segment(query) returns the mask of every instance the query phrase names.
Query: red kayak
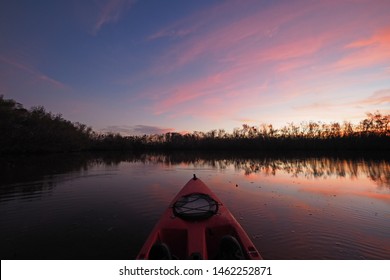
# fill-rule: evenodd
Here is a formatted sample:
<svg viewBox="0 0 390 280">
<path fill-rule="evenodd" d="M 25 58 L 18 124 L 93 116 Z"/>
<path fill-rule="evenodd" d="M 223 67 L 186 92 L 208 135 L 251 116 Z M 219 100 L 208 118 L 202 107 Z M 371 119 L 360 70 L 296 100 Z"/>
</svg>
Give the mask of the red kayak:
<svg viewBox="0 0 390 280">
<path fill-rule="evenodd" d="M 136 259 L 263 259 L 244 230 L 230 212 L 209 188 L 199 179 L 195 175 L 181 190 L 175 197 L 150 234 L 138 255 Z"/>
</svg>

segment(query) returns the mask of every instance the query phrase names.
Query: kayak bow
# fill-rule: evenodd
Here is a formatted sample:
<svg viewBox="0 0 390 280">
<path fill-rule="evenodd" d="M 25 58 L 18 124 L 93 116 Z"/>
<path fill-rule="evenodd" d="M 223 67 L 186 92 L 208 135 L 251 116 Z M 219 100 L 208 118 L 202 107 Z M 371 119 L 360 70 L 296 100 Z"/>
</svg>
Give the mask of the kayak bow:
<svg viewBox="0 0 390 280">
<path fill-rule="evenodd" d="M 175 197 L 150 234 L 138 255 L 136 259 L 238 259 L 263 259 L 244 230 L 230 212 L 209 188 L 199 179 L 194 176 L 181 190 Z"/>
</svg>

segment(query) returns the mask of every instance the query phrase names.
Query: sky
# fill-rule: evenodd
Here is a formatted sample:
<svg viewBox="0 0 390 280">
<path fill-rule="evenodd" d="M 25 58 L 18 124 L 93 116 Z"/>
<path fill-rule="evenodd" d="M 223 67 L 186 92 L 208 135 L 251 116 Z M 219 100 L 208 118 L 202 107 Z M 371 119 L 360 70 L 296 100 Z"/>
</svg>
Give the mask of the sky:
<svg viewBox="0 0 390 280">
<path fill-rule="evenodd" d="M 245 0 L 241 1 L 203 0 L 192 1 L 128 0 L 34 0 L 1 0 L 0 5 L 0 95 L 7 99 L 13 99 L 27 107 L 43 106 L 49 111 L 73 122 L 84 123 L 99 132 L 110 132 L 132 135 L 177 132 L 209 131 L 213 129 L 224 129 L 229 132 L 243 124 L 253 125 L 272 124 L 277 128 L 292 122 L 298 124 L 305 121 L 337 122 L 350 121 L 357 124 L 369 111 L 390 114 L 390 1 L 386 0 L 274 0 Z"/>
</svg>

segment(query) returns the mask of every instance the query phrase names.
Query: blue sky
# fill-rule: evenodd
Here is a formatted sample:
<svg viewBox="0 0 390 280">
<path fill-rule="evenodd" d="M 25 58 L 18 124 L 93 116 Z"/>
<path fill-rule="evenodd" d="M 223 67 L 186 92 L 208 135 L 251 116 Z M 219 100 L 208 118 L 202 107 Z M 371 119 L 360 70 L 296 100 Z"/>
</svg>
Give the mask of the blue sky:
<svg viewBox="0 0 390 280">
<path fill-rule="evenodd" d="M 205 131 L 221 128 L 231 131 L 245 123 L 252 125 L 271 123 L 278 127 L 290 122 L 298 123 L 311 120 L 328 122 L 349 120 L 355 122 L 365 117 L 365 113 L 377 110 L 387 114 L 390 110 L 390 1 L 343 0 L 337 1 L 156 1 L 102 0 L 80 1 L 20 1 L 0 2 L 0 94 L 16 100 L 27 107 L 42 105 L 49 111 L 62 114 L 66 119 L 87 124 L 97 131 L 119 132 L 125 135 L 149 133 Z"/>
</svg>

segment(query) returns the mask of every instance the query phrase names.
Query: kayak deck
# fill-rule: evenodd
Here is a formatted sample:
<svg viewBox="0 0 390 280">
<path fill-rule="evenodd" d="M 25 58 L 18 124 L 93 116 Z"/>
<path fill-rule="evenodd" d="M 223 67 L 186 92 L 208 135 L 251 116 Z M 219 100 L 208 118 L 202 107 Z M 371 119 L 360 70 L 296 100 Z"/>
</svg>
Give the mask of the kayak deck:
<svg viewBox="0 0 390 280">
<path fill-rule="evenodd" d="M 150 259 L 151 250 L 155 244 L 164 244 L 172 254 L 173 258 L 182 259 L 221 259 L 221 241 L 227 236 L 238 242 L 242 250 L 242 259 L 263 259 L 248 236 L 237 221 L 230 212 L 209 188 L 199 179 L 194 176 L 182 189 L 175 197 L 154 228 L 138 254 L 137 259 Z M 206 201 L 210 204 L 205 205 Z"/>
</svg>

